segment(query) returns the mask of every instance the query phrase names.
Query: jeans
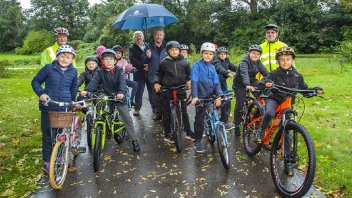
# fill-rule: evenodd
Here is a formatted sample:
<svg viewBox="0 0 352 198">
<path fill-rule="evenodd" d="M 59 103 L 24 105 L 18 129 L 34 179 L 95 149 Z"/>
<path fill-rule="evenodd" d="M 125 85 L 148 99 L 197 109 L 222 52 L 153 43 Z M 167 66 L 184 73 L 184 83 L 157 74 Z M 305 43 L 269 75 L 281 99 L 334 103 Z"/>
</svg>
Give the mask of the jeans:
<svg viewBox="0 0 352 198">
<path fill-rule="evenodd" d="M 153 95 L 153 91 L 151 85 L 146 79 L 141 80 L 137 79 L 139 80 L 133 80 L 138 83 L 138 87 L 135 98 L 136 107 L 135 108 L 136 110 L 140 110 L 142 106 L 143 96 L 144 91 L 145 87 L 146 86 L 147 86 L 148 94 L 149 101 L 151 106 L 153 106 L 153 100 L 154 102 Z"/>
<path fill-rule="evenodd" d="M 163 98 L 161 93 L 157 93 L 153 90 L 152 89 L 153 95 L 153 102 L 152 106 L 153 114 L 154 112 L 157 116 L 161 116 L 163 114 L 162 110 L 163 112 Z M 152 83 L 150 83 L 150 87 L 152 87 L 153 88 L 154 84 Z"/>
<path fill-rule="evenodd" d="M 135 133 L 133 121 L 131 115 L 130 117 L 129 111 L 127 105 L 122 105 L 118 103 L 113 103 L 112 106 L 116 106 L 118 110 L 119 114 L 119 117 L 121 121 L 125 124 L 125 128 L 128 135 L 130 137 L 132 141 L 137 140 L 136 131 Z"/>
<path fill-rule="evenodd" d="M 129 79 L 126 79 L 126 83 L 128 87 L 132 88 L 131 94 L 130 98 L 131 102 L 135 102 L 135 98 L 138 88 L 138 83 Z"/>
</svg>

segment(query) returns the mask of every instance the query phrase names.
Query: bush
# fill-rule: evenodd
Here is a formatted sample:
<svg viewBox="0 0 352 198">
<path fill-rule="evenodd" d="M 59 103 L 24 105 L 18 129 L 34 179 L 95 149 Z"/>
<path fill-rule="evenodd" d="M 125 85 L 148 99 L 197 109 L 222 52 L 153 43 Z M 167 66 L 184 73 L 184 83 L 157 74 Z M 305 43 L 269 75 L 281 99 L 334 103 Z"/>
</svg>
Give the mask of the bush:
<svg viewBox="0 0 352 198">
<path fill-rule="evenodd" d="M 347 40 L 349 41 L 342 41 L 339 46 L 336 47 L 336 51 L 342 56 L 348 60 L 348 61 L 352 61 L 352 40 Z"/>
<path fill-rule="evenodd" d="M 43 31 L 31 31 L 25 38 L 22 48 L 18 48 L 15 50 L 17 54 L 29 54 L 38 53 L 42 52 L 42 51 L 53 43 L 53 33 L 45 30 L 41 30 Z"/>
</svg>

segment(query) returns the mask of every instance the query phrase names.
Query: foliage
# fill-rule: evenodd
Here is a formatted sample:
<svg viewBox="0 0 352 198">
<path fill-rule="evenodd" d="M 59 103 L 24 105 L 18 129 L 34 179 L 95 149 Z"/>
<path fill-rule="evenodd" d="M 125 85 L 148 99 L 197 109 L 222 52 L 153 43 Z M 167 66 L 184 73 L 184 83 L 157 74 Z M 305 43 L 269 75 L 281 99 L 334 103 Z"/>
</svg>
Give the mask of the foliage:
<svg viewBox="0 0 352 198">
<path fill-rule="evenodd" d="M 339 46 L 336 47 L 336 51 L 339 53 L 348 60 L 351 61 L 352 61 L 352 40 L 348 40 L 350 41 L 342 41 Z"/>
<path fill-rule="evenodd" d="M 33 31 L 29 32 L 24 41 L 23 46 L 22 48 L 17 48 L 16 51 L 17 54 L 29 54 L 38 53 L 42 52 L 45 48 L 53 44 L 53 36 L 51 32 L 44 30 L 40 30 L 42 31 Z"/>
<path fill-rule="evenodd" d="M 10 51 L 17 47 L 21 45 L 21 44 L 22 36 L 21 38 L 23 23 L 23 14 L 21 9 L 20 4 L 17 0 L 2 0 L 0 3 L 0 52 L 3 52 Z"/>
</svg>

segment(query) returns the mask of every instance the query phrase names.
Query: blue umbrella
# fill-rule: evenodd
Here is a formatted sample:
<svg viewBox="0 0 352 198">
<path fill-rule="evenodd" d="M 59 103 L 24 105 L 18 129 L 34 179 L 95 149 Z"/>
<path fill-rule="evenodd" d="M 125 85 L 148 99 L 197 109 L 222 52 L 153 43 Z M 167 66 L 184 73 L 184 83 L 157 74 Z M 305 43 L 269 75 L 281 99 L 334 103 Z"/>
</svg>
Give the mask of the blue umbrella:
<svg viewBox="0 0 352 198">
<path fill-rule="evenodd" d="M 163 6 L 158 4 L 138 4 L 129 8 L 117 16 L 115 22 L 111 25 L 117 28 L 123 30 L 129 29 L 146 30 L 150 28 L 157 27 L 164 27 L 172 23 L 180 21 L 170 12 Z"/>
</svg>

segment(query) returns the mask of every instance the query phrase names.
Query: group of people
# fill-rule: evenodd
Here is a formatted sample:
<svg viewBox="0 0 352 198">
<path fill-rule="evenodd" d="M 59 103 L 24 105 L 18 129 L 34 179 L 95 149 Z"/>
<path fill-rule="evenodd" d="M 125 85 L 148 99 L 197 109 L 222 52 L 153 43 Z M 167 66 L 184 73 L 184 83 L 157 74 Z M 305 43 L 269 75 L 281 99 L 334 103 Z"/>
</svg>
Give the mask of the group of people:
<svg viewBox="0 0 352 198">
<path fill-rule="evenodd" d="M 165 34 L 163 30 L 155 30 L 154 35 L 154 41 L 148 44 L 144 41 L 143 31 L 135 31 L 133 35 L 134 42 L 128 49 L 129 64 L 123 57 L 124 50 L 119 44 L 110 49 L 100 46 L 97 50 L 98 57 L 92 56 L 87 57 L 85 61 L 86 69 L 79 77 L 74 65 L 75 50 L 66 44 L 68 33 L 67 29 L 63 28 L 56 29 L 57 43 L 43 51 L 42 60 L 43 67 L 33 79 L 32 84 L 33 89 L 40 99 L 42 139 L 44 169 L 48 171 L 51 149 L 51 138 L 48 111 L 63 111 L 62 107 L 52 106 L 46 106 L 42 104 L 50 98 L 54 100 L 68 102 L 76 100 L 78 87 L 85 83 L 84 91 L 80 92 L 80 97 L 86 97 L 87 92 L 100 92 L 123 101 L 122 103 L 112 103 L 118 107 L 122 120 L 126 125 L 127 132 L 132 140 L 133 150 L 139 152 L 140 148 L 133 125 L 133 121 L 127 107 L 126 95 L 128 90 L 127 86 L 132 88 L 130 100 L 134 107 L 133 116 L 139 116 L 142 105 L 144 89 L 147 87 L 149 102 L 153 111 L 155 121 L 163 119 L 165 141 L 170 143 L 174 142 L 170 126 L 171 112 L 169 103 L 172 98 L 172 92 L 162 87 L 175 87 L 184 85 L 191 90 L 192 102 L 195 107 L 194 133 L 191 128 L 187 111 L 186 97 L 187 95 L 185 89 L 178 89 L 177 94 L 181 102 L 181 107 L 186 138 L 194 141 L 194 148 L 197 153 L 205 153 L 205 148 L 201 141 L 203 133 L 206 108 L 197 106 L 199 99 L 216 98 L 214 103 L 216 107 L 221 107 L 221 121 L 225 123 L 227 128 L 234 127 L 236 136 L 240 136 L 240 128 L 241 110 L 243 106 L 247 91 L 253 91 L 258 87 L 271 87 L 273 83 L 292 88 L 308 89 L 302 75 L 293 67 L 295 56 L 294 50 L 278 40 L 279 28 L 275 24 L 265 25 L 265 42 L 260 45 L 255 44 L 250 46 L 247 53 L 237 67 L 230 62 L 228 56 L 228 50 L 224 47 L 217 48 L 213 43 L 203 43 L 200 48 L 201 58 L 190 66 L 187 57 L 189 50 L 188 46 L 175 41 L 164 42 Z M 288 96 L 284 94 L 273 94 L 267 98 L 264 116 L 257 142 L 259 144 L 263 143 L 263 134 L 270 121 L 275 115 L 275 108 Z M 227 81 L 229 77 L 234 78 L 232 87 L 236 100 L 233 123 L 228 123 L 230 112 L 230 104 L 227 100 L 223 105 L 220 96 L 228 91 Z M 126 76 L 129 72 L 133 73 L 133 81 Z M 287 164 L 287 172 L 293 171 L 291 166 Z"/>
</svg>

